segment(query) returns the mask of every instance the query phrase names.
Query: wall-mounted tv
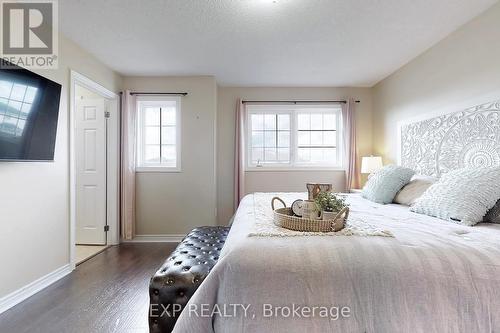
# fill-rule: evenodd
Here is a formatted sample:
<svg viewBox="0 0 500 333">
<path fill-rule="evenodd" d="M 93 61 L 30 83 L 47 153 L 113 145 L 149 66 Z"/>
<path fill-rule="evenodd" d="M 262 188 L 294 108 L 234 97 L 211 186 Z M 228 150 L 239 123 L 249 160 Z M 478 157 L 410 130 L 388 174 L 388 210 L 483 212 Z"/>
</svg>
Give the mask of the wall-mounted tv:
<svg viewBox="0 0 500 333">
<path fill-rule="evenodd" d="M 16 66 L 4 60 L 0 60 L 0 161 L 52 161 L 54 157 L 56 135 L 61 89 L 61 85 L 25 69 Z"/>
</svg>

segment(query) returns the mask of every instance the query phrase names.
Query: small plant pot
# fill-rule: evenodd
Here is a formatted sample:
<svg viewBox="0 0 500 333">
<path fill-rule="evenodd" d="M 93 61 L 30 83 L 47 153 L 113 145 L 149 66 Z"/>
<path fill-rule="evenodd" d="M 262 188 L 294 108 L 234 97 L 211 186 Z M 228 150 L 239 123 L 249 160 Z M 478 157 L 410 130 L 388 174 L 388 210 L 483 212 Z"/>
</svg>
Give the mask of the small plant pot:
<svg viewBox="0 0 500 333">
<path fill-rule="evenodd" d="M 337 212 L 323 211 L 322 212 L 322 219 L 325 220 L 331 220 L 335 219 L 336 215 L 337 217 Z"/>
</svg>

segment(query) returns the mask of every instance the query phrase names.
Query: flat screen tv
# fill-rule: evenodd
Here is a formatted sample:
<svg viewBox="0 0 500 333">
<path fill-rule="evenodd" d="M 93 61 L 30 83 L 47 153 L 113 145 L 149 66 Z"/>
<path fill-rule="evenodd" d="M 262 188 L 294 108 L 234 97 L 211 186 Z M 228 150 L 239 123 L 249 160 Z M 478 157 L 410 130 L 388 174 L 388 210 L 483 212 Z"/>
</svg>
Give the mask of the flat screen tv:
<svg viewBox="0 0 500 333">
<path fill-rule="evenodd" d="M 54 157 L 56 135 L 61 89 L 61 85 L 25 69 L 21 68 L 2 60 L 0 67 L 0 161 L 52 161 Z"/>
</svg>

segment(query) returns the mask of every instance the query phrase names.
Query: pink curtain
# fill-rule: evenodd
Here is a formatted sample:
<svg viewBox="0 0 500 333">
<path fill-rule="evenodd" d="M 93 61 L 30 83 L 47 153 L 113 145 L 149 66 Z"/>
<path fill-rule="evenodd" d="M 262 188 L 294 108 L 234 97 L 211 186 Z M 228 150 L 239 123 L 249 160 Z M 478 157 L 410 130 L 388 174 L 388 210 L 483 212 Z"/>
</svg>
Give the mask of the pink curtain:
<svg viewBox="0 0 500 333">
<path fill-rule="evenodd" d="M 244 134 L 246 118 L 245 106 L 239 98 L 236 106 L 235 135 L 235 142 L 234 165 L 234 211 L 238 208 L 240 201 L 245 194 L 244 187 L 245 182 L 244 163 L 244 156 L 245 151 Z"/>
<path fill-rule="evenodd" d="M 342 113 L 344 141 L 344 163 L 346 170 L 346 192 L 348 192 L 352 189 L 356 189 L 360 187 L 360 174 L 357 159 L 356 129 L 355 114 L 355 99 L 349 98 L 346 103 L 342 104 Z"/>
<path fill-rule="evenodd" d="M 134 96 L 130 94 L 130 90 L 122 93 L 121 108 L 121 182 L 120 186 L 121 192 L 120 219 L 121 217 L 121 235 L 123 239 L 129 240 L 134 238 L 135 234 L 135 178 L 136 156 L 136 100 Z"/>
</svg>

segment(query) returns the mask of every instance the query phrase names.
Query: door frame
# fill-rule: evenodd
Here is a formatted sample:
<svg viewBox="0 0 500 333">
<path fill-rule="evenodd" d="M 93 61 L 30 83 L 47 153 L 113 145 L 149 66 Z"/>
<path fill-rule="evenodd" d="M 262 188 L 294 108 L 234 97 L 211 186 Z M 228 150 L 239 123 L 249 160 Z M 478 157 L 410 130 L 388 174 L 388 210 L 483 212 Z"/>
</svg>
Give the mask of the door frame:
<svg viewBox="0 0 500 333">
<path fill-rule="evenodd" d="M 70 241 L 69 248 L 71 269 L 75 269 L 76 265 L 75 251 L 76 229 L 76 172 L 75 123 L 76 119 L 75 115 L 76 109 L 75 93 L 77 84 L 95 93 L 104 98 L 108 101 L 108 112 L 110 112 L 110 116 L 107 121 L 107 198 L 107 223 L 109 230 L 106 236 L 108 245 L 114 245 L 119 244 L 120 239 L 119 232 L 119 168 L 119 151 L 120 116 L 119 107 L 119 95 L 107 89 L 98 83 L 87 77 L 71 69 L 70 76 L 70 112 L 69 116 L 70 156 L 70 209 L 69 213 L 70 221 Z"/>
</svg>

